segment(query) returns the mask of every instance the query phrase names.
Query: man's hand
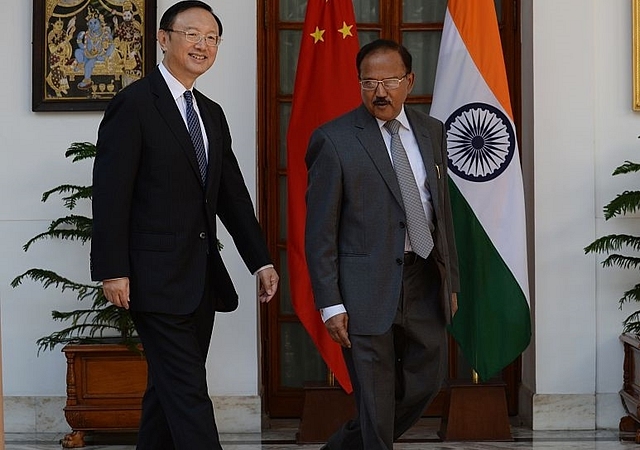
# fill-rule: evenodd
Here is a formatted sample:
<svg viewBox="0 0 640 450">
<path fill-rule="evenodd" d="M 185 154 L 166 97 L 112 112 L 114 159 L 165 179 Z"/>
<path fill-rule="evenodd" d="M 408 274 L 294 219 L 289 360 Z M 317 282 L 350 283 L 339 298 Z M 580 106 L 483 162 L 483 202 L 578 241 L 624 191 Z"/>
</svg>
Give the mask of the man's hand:
<svg viewBox="0 0 640 450">
<path fill-rule="evenodd" d="M 325 324 L 330 335 L 333 340 L 338 343 L 342 346 L 347 348 L 351 348 L 351 343 L 348 337 L 347 327 L 348 323 L 348 313 L 340 313 L 328 319 Z"/>
<path fill-rule="evenodd" d="M 113 279 L 103 280 L 102 285 L 103 292 L 108 301 L 118 307 L 129 309 L 129 295 L 130 291 L 129 286 L 129 278 L 127 277 Z"/>
<path fill-rule="evenodd" d="M 451 313 L 452 317 L 455 315 L 458 309 L 457 293 L 453 292 L 451 298 Z"/>
<path fill-rule="evenodd" d="M 275 269 L 271 267 L 269 267 L 262 270 L 257 273 L 259 280 L 260 284 L 259 291 L 259 299 L 261 303 L 267 303 L 272 299 L 276 292 L 278 287 L 279 277 Z"/>
</svg>

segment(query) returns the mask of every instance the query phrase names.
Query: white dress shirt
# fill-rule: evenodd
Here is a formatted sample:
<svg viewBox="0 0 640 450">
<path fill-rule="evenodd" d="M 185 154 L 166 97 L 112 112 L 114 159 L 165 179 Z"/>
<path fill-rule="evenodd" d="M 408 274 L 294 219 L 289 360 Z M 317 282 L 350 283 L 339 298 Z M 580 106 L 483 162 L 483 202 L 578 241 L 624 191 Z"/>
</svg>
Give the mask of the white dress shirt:
<svg viewBox="0 0 640 450">
<path fill-rule="evenodd" d="M 163 63 L 159 63 L 159 69 L 171 93 L 188 130 L 188 125 L 186 113 L 186 101 L 184 98 L 184 93 L 187 89 L 170 73 Z M 199 121 L 205 147 L 205 153 L 208 162 L 209 147 L 209 143 L 206 132 L 199 109 L 198 108 L 196 99 L 191 89 L 192 95 L 192 101 L 195 112 L 196 111 Z"/>
</svg>

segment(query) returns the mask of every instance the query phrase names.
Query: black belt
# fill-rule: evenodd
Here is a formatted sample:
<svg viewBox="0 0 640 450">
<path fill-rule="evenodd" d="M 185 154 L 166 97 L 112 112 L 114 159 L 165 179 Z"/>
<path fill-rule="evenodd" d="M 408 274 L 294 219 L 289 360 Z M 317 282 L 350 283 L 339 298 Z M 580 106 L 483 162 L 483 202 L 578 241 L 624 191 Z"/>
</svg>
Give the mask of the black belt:
<svg viewBox="0 0 640 450">
<path fill-rule="evenodd" d="M 405 252 L 404 255 L 404 265 L 409 266 L 414 264 L 420 260 L 424 260 L 422 258 L 414 252 Z"/>
</svg>

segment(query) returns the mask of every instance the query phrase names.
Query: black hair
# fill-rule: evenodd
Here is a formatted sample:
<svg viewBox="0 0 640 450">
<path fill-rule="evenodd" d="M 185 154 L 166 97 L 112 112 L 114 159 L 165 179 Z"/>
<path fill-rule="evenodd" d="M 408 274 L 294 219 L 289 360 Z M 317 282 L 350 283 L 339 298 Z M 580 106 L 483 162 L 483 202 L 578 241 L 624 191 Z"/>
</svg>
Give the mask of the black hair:
<svg viewBox="0 0 640 450">
<path fill-rule="evenodd" d="M 377 39 L 361 47 L 356 57 L 356 63 L 358 76 L 360 76 L 361 63 L 368 55 L 381 50 L 389 50 L 398 52 L 402 59 L 407 73 L 412 73 L 412 56 L 404 46 L 392 40 Z"/>
<path fill-rule="evenodd" d="M 207 3 L 197 0 L 185 0 L 177 3 L 168 8 L 163 15 L 160 21 L 159 28 L 163 30 L 167 30 L 171 29 L 178 14 L 186 10 L 193 8 L 198 8 L 203 9 L 212 14 L 218 25 L 219 31 L 219 36 L 222 36 L 223 30 L 222 22 Z"/>
</svg>

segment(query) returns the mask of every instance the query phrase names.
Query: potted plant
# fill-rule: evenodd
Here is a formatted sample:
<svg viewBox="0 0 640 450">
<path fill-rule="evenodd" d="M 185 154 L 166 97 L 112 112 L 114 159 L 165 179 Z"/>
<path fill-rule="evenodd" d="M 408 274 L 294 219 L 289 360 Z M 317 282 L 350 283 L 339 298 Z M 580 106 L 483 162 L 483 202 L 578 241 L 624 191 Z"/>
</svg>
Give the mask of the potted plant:
<svg viewBox="0 0 640 450">
<path fill-rule="evenodd" d="M 116 307 L 107 301 L 99 284 L 88 284 L 76 282 L 47 269 L 32 268 L 13 279 L 11 285 L 15 288 L 27 280 L 41 283 L 45 289 L 51 287 L 64 291 L 74 291 L 79 302 L 90 302 L 90 305 L 69 311 L 52 311 L 52 319 L 66 324 L 63 328 L 37 340 L 38 351 L 51 350 L 60 345 L 67 359 L 67 396 L 65 416 L 73 431 L 62 440 L 63 448 L 83 447 L 85 431 L 106 430 L 137 430 L 140 419 L 142 397 L 146 386 L 147 366 L 137 341 L 134 326 L 128 311 Z M 85 245 L 91 238 L 92 218 L 72 213 L 79 202 L 91 200 L 92 187 L 64 184 L 43 193 L 43 203 L 55 195 L 61 196 L 65 207 L 71 214 L 52 220 L 47 230 L 31 238 L 23 247 L 26 252 L 36 242 L 48 239 L 59 239 L 79 242 Z M 67 149 L 65 156 L 74 162 L 95 158 L 96 146 L 87 142 L 75 142 Z M 128 380 L 124 384 L 117 380 Z"/>
<path fill-rule="evenodd" d="M 636 370 L 640 365 L 640 307 L 626 317 L 623 322 L 623 332 L 619 339 L 623 342 L 624 352 L 623 375 L 623 387 L 619 392 L 624 407 L 628 415 L 622 418 L 619 425 L 620 431 L 636 432 L 635 441 L 640 444 L 640 370 Z M 636 255 L 640 248 L 640 236 L 628 234 L 609 234 L 595 240 L 584 249 L 585 253 L 607 254 L 606 258 L 601 263 L 603 267 L 617 267 L 625 269 L 640 269 L 640 258 Z M 604 206 L 603 210 L 605 220 L 640 211 L 640 190 L 625 190 Z M 626 303 L 640 303 L 640 282 L 624 292 L 618 302 L 621 310 Z M 635 173 L 640 171 L 640 164 L 628 160 L 614 170 L 613 175 L 617 175 Z M 624 250 L 631 251 L 633 254 L 622 254 Z"/>
</svg>

